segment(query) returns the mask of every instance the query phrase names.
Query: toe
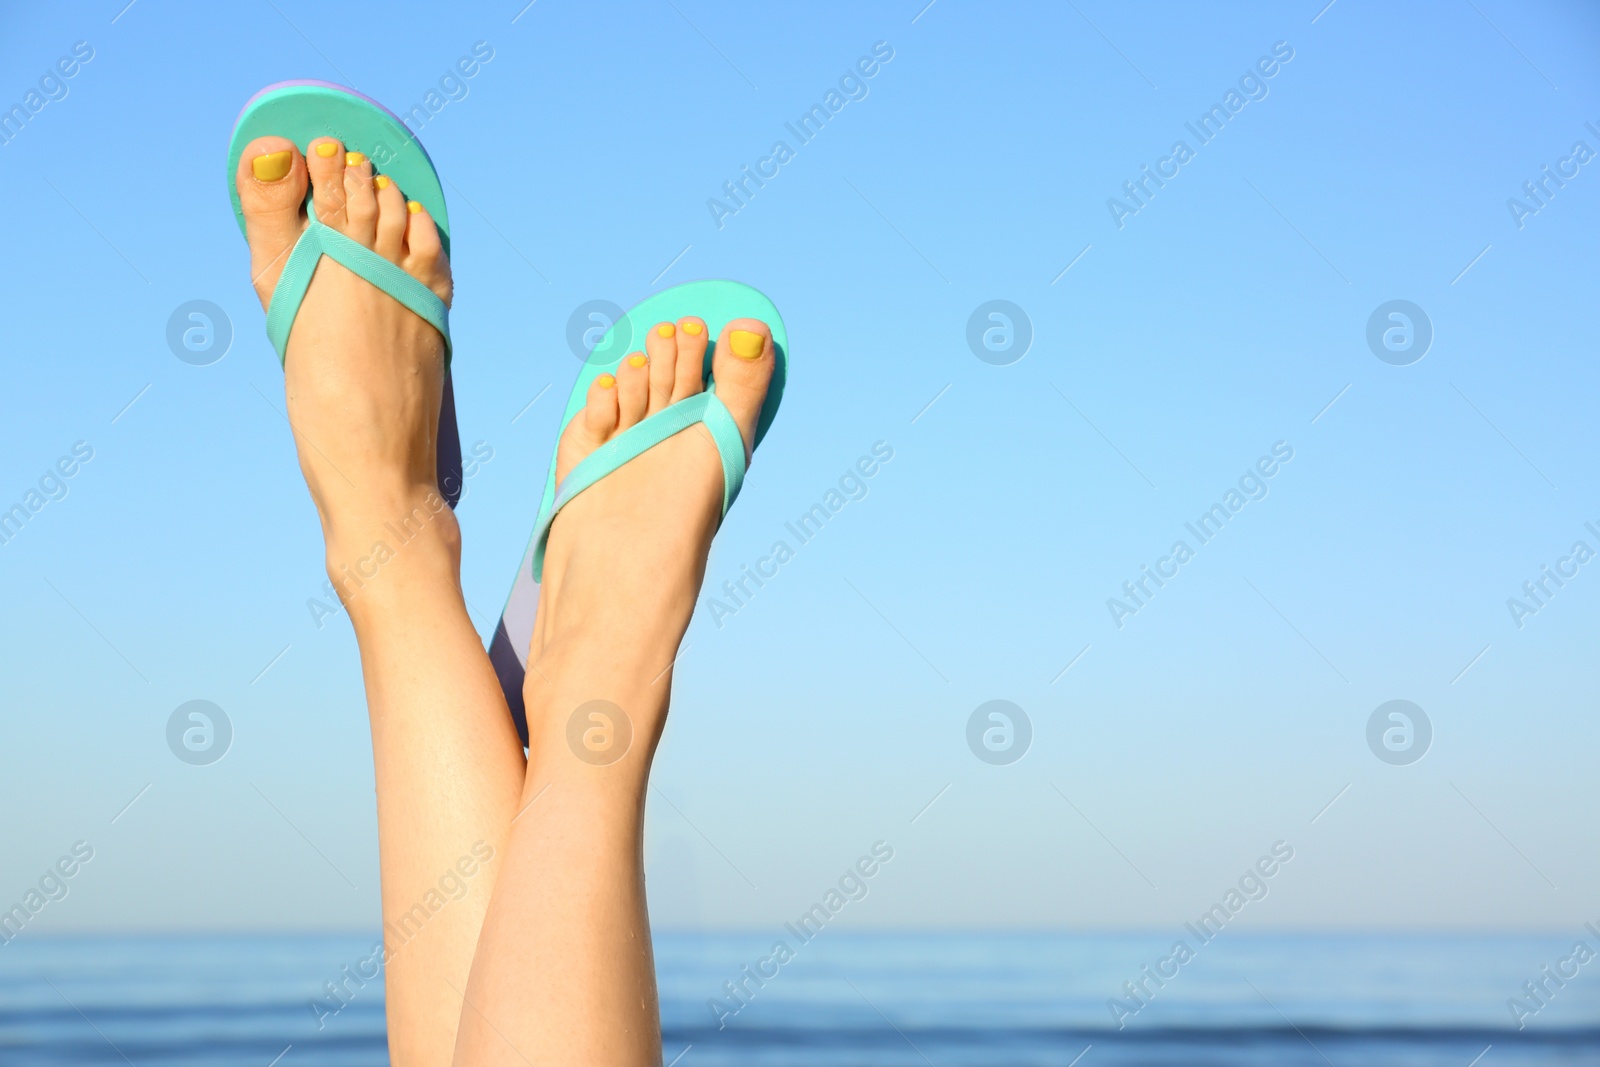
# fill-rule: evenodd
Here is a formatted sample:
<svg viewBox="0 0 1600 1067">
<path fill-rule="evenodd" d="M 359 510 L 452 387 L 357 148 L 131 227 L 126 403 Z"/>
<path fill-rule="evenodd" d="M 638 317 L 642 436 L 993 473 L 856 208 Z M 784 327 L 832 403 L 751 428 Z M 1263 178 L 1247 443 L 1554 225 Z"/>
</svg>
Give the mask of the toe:
<svg viewBox="0 0 1600 1067">
<path fill-rule="evenodd" d="M 347 236 L 370 248 L 374 245 L 378 210 L 376 191 L 373 186 L 371 163 L 362 152 L 352 151 L 346 153 L 344 170 L 342 176 L 346 206 L 345 224 L 341 229 Z"/>
<path fill-rule="evenodd" d="M 559 484 L 583 458 L 605 443 L 617 429 L 619 416 L 617 380 L 612 374 L 599 374 L 590 384 L 583 410 L 569 422 L 560 439 L 557 452 L 556 479 Z"/>
<path fill-rule="evenodd" d="M 648 414 L 654 414 L 672 404 L 677 358 L 676 324 L 662 321 L 647 332 L 645 344 L 649 358 L 648 373 L 649 396 L 647 410 Z"/>
<path fill-rule="evenodd" d="M 333 138 L 321 137 L 312 141 L 305 157 L 312 187 L 313 204 L 318 220 L 329 226 L 342 229 L 345 217 L 345 199 L 344 178 L 346 153 L 342 144 Z"/>
<path fill-rule="evenodd" d="M 688 316 L 679 321 L 676 332 L 677 354 L 672 400 L 676 402 L 699 393 L 704 390 L 704 357 L 709 337 L 705 322 L 696 316 Z"/>
<path fill-rule="evenodd" d="M 617 428 L 619 419 L 617 380 L 612 374 L 602 374 L 597 376 L 590 385 L 582 418 L 584 430 L 591 436 L 593 445 L 604 443 Z"/>
<path fill-rule="evenodd" d="M 403 193 L 391 178 L 379 174 L 373 180 L 377 209 L 374 250 L 385 258 L 399 264 L 404 254 L 408 214 Z"/>
<path fill-rule="evenodd" d="M 307 181 L 306 163 L 291 141 L 269 135 L 252 141 L 241 154 L 236 180 L 252 261 L 252 277 L 264 307 L 268 302 L 284 263 L 303 227 L 301 212 Z"/>
<path fill-rule="evenodd" d="M 405 205 L 407 216 L 405 240 L 406 247 L 401 264 L 408 272 L 425 283 L 447 304 L 452 300 L 452 290 L 446 258 L 436 224 L 420 201 L 410 200 Z"/>
<path fill-rule="evenodd" d="M 775 365 L 774 349 L 770 331 L 766 324 L 754 319 L 736 319 L 726 325 L 715 346 L 713 372 L 717 395 L 728 408 L 739 427 L 748 451 L 753 449 L 755 431 Z"/>
<path fill-rule="evenodd" d="M 624 358 L 616 371 L 619 414 L 618 428 L 624 430 L 644 419 L 648 409 L 649 379 L 650 374 L 648 357 L 643 352 L 635 352 Z"/>
</svg>

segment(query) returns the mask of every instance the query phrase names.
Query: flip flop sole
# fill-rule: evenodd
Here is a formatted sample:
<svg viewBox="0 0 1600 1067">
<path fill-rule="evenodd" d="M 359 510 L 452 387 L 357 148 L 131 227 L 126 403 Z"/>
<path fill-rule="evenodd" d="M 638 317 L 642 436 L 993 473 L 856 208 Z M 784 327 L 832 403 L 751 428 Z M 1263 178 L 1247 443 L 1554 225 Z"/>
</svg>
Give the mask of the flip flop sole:
<svg viewBox="0 0 1600 1067">
<path fill-rule="evenodd" d="M 258 137 L 272 135 L 288 138 L 305 154 L 312 140 L 324 136 L 336 137 L 348 150 L 364 152 L 373 164 L 374 173 L 389 175 L 409 199 L 420 202 L 434 220 L 448 254 L 450 235 L 449 218 L 441 183 L 430 156 L 401 119 L 376 101 L 345 87 L 316 80 L 289 80 L 265 87 L 247 102 L 236 119 L 228 157 L 227 181 L 235 217 L 242 233 L 246 227 L 234 178 L 244 147 Z"/>
</svg>

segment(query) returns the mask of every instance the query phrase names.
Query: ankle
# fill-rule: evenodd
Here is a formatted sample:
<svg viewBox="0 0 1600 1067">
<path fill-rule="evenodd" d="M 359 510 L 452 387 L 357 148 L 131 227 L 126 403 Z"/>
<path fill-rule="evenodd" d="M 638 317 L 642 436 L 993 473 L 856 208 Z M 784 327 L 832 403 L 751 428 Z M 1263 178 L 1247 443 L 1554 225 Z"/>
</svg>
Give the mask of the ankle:
<svg viewBox="0 0 1600 1067">
<path fill-rule="evenodd" d="M 361 513 L 347 512 L 335 521 L 325 517 L 326 552 L 325 563 L 330 581 L 353 616 L 359 604 L 388 601 L 406 595 L 420 584 L 459 587 L 461 540 L 458 520 L 436 491 L 429 489 L 385 506 L 366 507 Z"/>
<path fill-rule="evenodd" d="M 568 770 L 579 767 L 571 758 L 612 769 L 604 751 L 617 739 L 628 756 L 615 769 L 624 771 L 642 755 L 638 769 L 646 770 L 667 711 L 671 684 L 671 650 L 649 655 L 618 654 L 616 633 L 607 638 L 581 634 L 567 634 L 549 643 L 529 663 L 523 690 L 531 738 L 544 740 L 529 751 L 541 749 L 559 765 L 571 764 Z"/>
<path fill-rule="evenodd" d="M 542 641 L 536 636 L 530 655 L 524 687 L 525 703 L 545 702 L 554 696 L 580 692 L 589 688 L 639 700 L 670 691 L 671 669 L 682 635 L 669 628 L 638 624 L 628 626 L 604 624 L 598 620 L 587 620 L 560 627 L 554 636 Z"/>
</svg>

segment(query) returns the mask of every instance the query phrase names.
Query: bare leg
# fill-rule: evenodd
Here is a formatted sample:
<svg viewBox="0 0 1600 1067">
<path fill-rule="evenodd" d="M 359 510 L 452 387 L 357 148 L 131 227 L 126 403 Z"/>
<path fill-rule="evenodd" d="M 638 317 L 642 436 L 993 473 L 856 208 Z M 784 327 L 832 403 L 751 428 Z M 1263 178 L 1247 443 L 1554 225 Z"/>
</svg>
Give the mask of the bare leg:
<svg viewBox="0 0 1600 1067">
<path fill-rule="evenodd" d="M 550 538 L 525 690 L 531 742 L 522 813 L 514 822 L 467 994 L 455 1061 L 463 1067 L 572 1065 L 637 1067 L 661 1062 L 658 1006 L 642 869 L 642 819 L 650 763 L 667 711 L 672 662 L 690 618 L 722 502 L 722 468 L 708 433 L 698 426 L 673 437 L 584 492 L 559 514 Z M 558 477 L 611 436 L 677 400 L 701 391 L 700 372 L 707 339 L 703 322 L 693 318 L 652 328 L 646 341 L 649 358 L 625 359 L 614 382 L 600 378 L 563 436 L 558 455 Z M 775 362 L 768 328 L 755 320 L 737 320 L 718 339 L 714 371 L 719 393 L 739 424 L 748 448 Z"/>
<path fill-rule="evenodd" d="M 375 758 L 390 1051 L 395 1067 L 433 1067 L 449 1063 L 472 956 L 499 869 L 526 766 L 507 708 L 459 592 L 459 527 L 434 485 L 437 422 L 442 384 L 443 344 L 439 334 L 400 304 L 326 258 L 318 268 L 291 335 L 285 369 L 288 410 L 302 469 L 325 531 L 328 572 L 350 614 L 362 655 Z M 304 158 L 283 138 L 267 137 L 246 148 L 237 175 L 258 295 L 267 304 L 289 250 L 306 222 L 301 206 L 309 177 L 318 218 L 396 263 L 448 301 L 451 283 L 437 231 L 425 211 L 410 212 L 400 189 L 371 175 L 371 166 L 328 138 L 314 143 Z"/>
</svg>

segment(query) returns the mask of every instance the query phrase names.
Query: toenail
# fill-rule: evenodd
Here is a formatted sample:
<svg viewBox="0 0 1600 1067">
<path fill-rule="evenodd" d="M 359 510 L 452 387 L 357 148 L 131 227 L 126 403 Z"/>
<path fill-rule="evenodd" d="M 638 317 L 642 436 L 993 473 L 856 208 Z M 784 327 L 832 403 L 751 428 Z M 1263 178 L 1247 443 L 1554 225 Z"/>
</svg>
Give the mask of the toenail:
<svg viewBox="0 0 1600 1067">
<path fill-rule="evenodd" d="M 413 200 L 407 202 L 408 213 L 415 214 L 422 212 L 422 205 L 418 202 Z"/>
<path fill-rule="evenodd" d="M 292 170 L 292 152 L 288 150 L 281 151 L 265 154 L 255 158 L 252 162 L 252 168 L 255 179 L 270 182 L 281 180 Z"/>
<path fill-rule="evenodd" d="M 390 184 L 390 179 L 386 176 L 380 175 L 375 177 L 374 182 L 375 188 L 381 190 L 387 188 Z"/>
<path fill-rule="evenodd" d="M 674 336 L 675 332 L 675 328 L 673 324 L 664 322 L 657 327 L 657 333 L 660 338 L 670 338 Z"/>
<path fill-rule="evenodd" d="M 609 374 L 602 374 L 597 379 L 598 385 L 603 389 L 609 389 L 613 387 L 615 383 L 615 378 Z"/>
<path fill-rule="evenodd" d="M 730 344 L 734 355 L 744 360 L 755 360 L 763 354 L 765 340 L 762 335 L 748 331 L 740 330 L 733 330 L 730 334 Z"/>
<path fill-rule="evenodd" d="M 629 365 L 635 368 L 639 368 L 646 365 L 647 359 L 643 354 L 635 353 L 628 358 Z"/>
<path fill-rule="evenodd" d="M 691 321 L 685 321 L 682 326 L 685 333 L 694 336 L 698 336 L 703 332 L 703 327 L 699 322 Z"/>
<path fill-rule="evenodd" d="M 346 153 L 346 166 L 358 166 L 366 161 L 366 156 L 362 153 L 358 151 L 350 151 Z"/>
<path fill-rule="evenodd" d="M 315 150 L 320 157 L 325 158 L 330 158 L 335 155 L 338 150 L 338 145 L 334 142 L 322 142 L 317 145 Z"/>
</svg>

